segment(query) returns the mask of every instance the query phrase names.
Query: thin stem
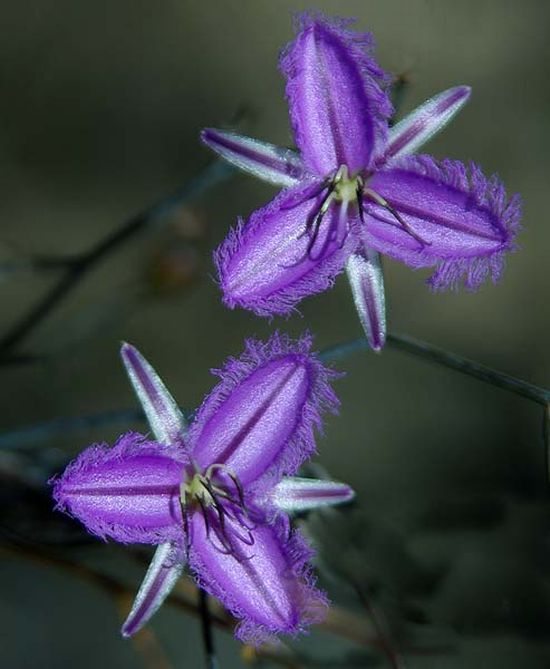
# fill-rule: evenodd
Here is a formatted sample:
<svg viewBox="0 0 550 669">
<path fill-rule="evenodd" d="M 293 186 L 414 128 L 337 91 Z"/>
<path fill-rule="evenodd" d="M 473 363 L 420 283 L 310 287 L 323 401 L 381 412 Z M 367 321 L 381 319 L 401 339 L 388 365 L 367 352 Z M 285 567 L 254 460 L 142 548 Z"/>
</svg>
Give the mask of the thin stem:
<svg viewBox="0 0 550 669">
<path fill-rule="evenodd" d="M 61 569 L 72 576 L 92 584 L 102 589 L 116 601 L 120 601 L 124 597 L 127 601 L 131 602 L 135 594 L 134 589 L 129 587 L 94 567 L 83 564 L 54 553 L 37 548 L 22 546 L 13 547 L 0 544 L 0 555 L 10 555 L 18 559 L 22 557 L 43 565 L 51 566 Z M 183 578 L 167 598 L 165 603 L 181 611 L 195 615 L 200 615 L 200 611 L 197 605 L 196 588 Z M 211 621 L 217 628 L 229 633 L 233 632 L 237 622 L 218 605 L 213 615 L 210 616 Z M 265 658 L 288 669 L 295 669 L 296 665 L 292 662 L 292 658 L 270 652 Z M 255 650 L 255 657 L 261 661 L 264 657 L 261 647 Z"/>
<path fill-rule="evenodd" d="M 10 555 L 17 558 L 26 558 L 39 564 L 56 567 L 71 575 L 101 588 L 116 599 L 125 597 L 131 602 L 135 594 L 134 589 L 103 572 L 97 568 L 66 557 L 67 551 L 63 555 L 46 550 L 38 546 L 1 544 L 0 549 L 0 556 Z M 380 640 L 368 637 L 364 632 L 366 619 L 355 614 L 332 606 L 328 612 L 326 621 L 320 624 L 320 628 L 362 647 L 380 646 Z M 196 587 L 187 579 L 183 578 L 176 584 L 173 592 L 166 598 L 166 604 L 184 612 L 196 615 L 201 614 L 197 605 Z M 224 632 L 233 632 L 237 621 L 228 614 L 219 603 L 214 601 L 212 608 L 209 612 L 211 623 Z M 283 654 L 274 654 L 271 646 L 267 646 L 268 653 L 265 658 L 286 667 L 296 667 L 290 649 Z M 406 650 L 410 655 L 440 655 L 448 653 L 451 649 L 445 646 L 422 647 L 418 646 Z M 263 647 L 256 648 L 255 657 L 260 660 L 264 657 Z M 340 623 L 345 620 L 345 626 Z"/>
<path fill-rule="evenodd" d="M 80 416 L 60 418 L 42 422 L 10 431 L 0 435 L 0 450 L 11 450 L 23 445 L 42 442 L 70 432 L 120 424 L 126 427 L 129 423 L 146 421 L 142 409 L 126 409 L 124 410 L 116 410 Z"/>
<path fill-rule="evenodd" d="M 529 399 L 545 406 L 550 402 L 550 390 L 546 389 L 516 378 L 482 364 L 461 356 L 455 353 L 446 351 L 431 344 L 413 338 L 407 335 L 388 333 L 386 342 L 389 347 L 404 351 L 412 355 L 462 373 L 492 385 Z M 331 361 L 342 359 L 353 353 L 370 349 L 365 338 L 360 338 L 329 347 L 322 351 L 320 355 L 321 359 Z"/>
<path fill-rule="evenodd" d="M 394 125 L 398 116 L 399 116 L 406 92 L 410 81 L 407 73 L 400 73 L 394 77 L 394 79 L 391 85 L 391 98 L 394 109 L 394 113 L 390 121 L 390 126 Z"/>
<path fill-rule="evenodd" d="M 156 220 L 165 215 L 175 207 L 202 194 L 205 190 L 222 181 L 234 172 L 234 168 L 228 164 L 216 160 L 197 176 L 172 194 L 134 216 L 94 245 L 89 251 L 69 261 L 57 261 L 64 271 L 60 278 L 35 306 L 16 323 L 0 340 L 0 362 L 13 361 L 11 356 L 7 355 L 27 337 L 78 285 L 81 281 L 98 263 Z"/>
<path fill-rule="evenodd" d="M 444 366 L 513 393 L 527 398 L 542 405 L 547 412 L 550 401 L 550 391 L 498 371 L 454 353 L 445 351 L 428 343 L 407 336 L 390 333 L 387 337 L 387 346 L 404 351 L 422 359 Z M 144 420 L 143 412 L 138 409 L 117 410 L 68 418 L 60 418 L 35 424 L 6 432 L 0 436 L 0 449 L 8 450 L 18 448 L 23 445 L 43 442 L 49 439 L 75 431 L 119 424 L 123 425 Z M 325 361 L 338 361 L 360 351 L 371 351 L 365 338 L 359 338 L 328 347 L 320 352 L 320 358 Z M 550 438 L 545 437 L 545 442 L 550 450 Z"/>
<path fill-rule="evenodd" d="M 403 658 L 399 652 L 394 646 L 387 634 L 384 625 L 376 608 L 372 603 L 370 599 L 359 585 L 354 584 L 354 588 L 372 623 L 378 635 L 381 650 L 385 655 L 393 669 L 406 669 Z"/>
<path fill-rule="evenodd" d="M 545 446 L 545 454 L 546 470 L 548 479 L 550 482 L 550 402 L 544 406 L 543 413 L 543 423 L 542 428 L 543 438 Z"/>
<path fill-rule="evenodd" d="M 198 588 L 199 608 L 201 623 L 202 636 L 206 662 L 206 669 L 218 669 L 219 666 L 217 661 L 214 644 L 212 626 L 208 603 L 208 595 L 202 588 Z"/>
<path fill-rule="evenodd" d="M 70 267 L 75 261 L 74 256 L 45 256 L 38 255 L 12 260 L 6 261 L 0 264 L 0 279 L 5 279 L 15 275 L 23 273 L 56 271 Z"/>
</svg>

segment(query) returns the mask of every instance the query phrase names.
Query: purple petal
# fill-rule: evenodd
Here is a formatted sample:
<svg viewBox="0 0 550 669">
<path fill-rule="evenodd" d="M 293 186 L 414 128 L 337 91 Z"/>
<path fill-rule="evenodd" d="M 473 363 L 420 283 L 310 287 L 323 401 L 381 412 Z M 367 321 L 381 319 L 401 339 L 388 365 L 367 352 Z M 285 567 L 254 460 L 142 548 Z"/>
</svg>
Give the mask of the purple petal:
<svg viewBox="0 0 550 669">
<path fill-rule="evenodd" d="M 268 182 L 285 187 L 296 185 L 304 175 L 304 167 L 301 159 L 295 151 L 230 132 L 207 128 L 202 131 L 201 138 L 204 143 L 226 160 L 240 169 Z"/>
<path fill-rule="evenodd" d="M 253 545 L 249 545 L 235 539 L 233 532 L 240 532 L 241 528 L 230 519 L 226 521 L 225 536 L 231 538 L 233 549 L 232 554 L 226 554 L 213 536 L 212 528 L 207 532 L 203 517 L 199 512 L 192 517 L 190 530 L 192 538 L 189 561 L 199 583 L 208 593 L 219 599 L 232 614 L 241 620 L 235 636 L 243 641 L 258 644 L 274 634 L 281 633 L 294 634 L 303 630 L 305 626 L 321 619 L 326 609 L 326 601 L 322 593 L 314 587 L 314 580 L 307 563 L 311 553 L 297 532 L 289 533 L 288 523 L 281 521 L 268 525 L 259 525 L 252 530 Z"/>
<path fill-rule="evenodd" d="M 376 251 L 366 248 L 351 255 L 346 266 L 347 273 L 351 288 L 355 305 L 369 344 L 373 350 L 380 351 L 385 343 L 386 331 L 385 296 L 383 273 L 380 257 Z"/>
<path fill-rule="evenodd" d="M 186 422 L 175 401 L 153 368 L 139 352 L 136 348 L 125 342 L 121 348 L 121 356 L 131 383 L 142 406 L 154 436 L 157 441 L 164 444 L 183 445 L 183 438 L 187 429 Z"/>
<path fill-rule="evenodd" d="M 356 244 L 355 237 L 347 232 L 357 227 L 357 215 L 343 219 L 340 215 L 340 206 L 333 201 L 321 223 L 315 243 L 307 253 L 313 231 L 308 236 L 306 229 L 308 218 L 313 218 L 321 206 L 323 193 L 319 192 L 323 184 L 304 183 L 297 188 L 285 190 L 269 204 L 253 213 L 246 225 L 241 224 L 231 232 L 215 254 L 225 304 L 231 308 L 238 306 L 249 309 L 262 316 L 289 313 L 302 298 L 322 291 L 331 287 L 337 274 L 342 270 L 347 257 Z"/>
<path fill-rule="evenodd" d="M 382 160 L 387 166 L 397 158 L 414 152 L 444 128 L 469 99 L 471 92 L 471 88 L 467 86 L 458 86 L 442 92 L 423 103 L 405 118 L 390 129 L 388 145 Z"/>
<path fill-rule="evenodd" d="M 180 483 L 183 477 L 184 464 L 178 460 L 179 452 L 151 441 L 136 433 L 129 433 L 121 437 L 112 448 L 102 445 L 91 446 L 81 453 L 54 482 L 54 496 L 58 508 L 67 512 L 81 521 L 90 532 L 103 538 L 110 537 L 122 543 L 155 543 L 182 538 L 182 521 L 180 503 Z"/>
<path fill-rule="evenodd" d="M 354 498 L 355 493 L 348 485 L 332 481 L 294 477 L 284 477 L 271 492 L 270 501 L 279 509 L 287 513 L 304 511 L 326 506 L 330 506 L 350 501 Z"/>
<path fill-rule="evenodd" d="M 438 268 L 428 282 L 435 289 L 456 287 L 463 282 L 467 289 L 476 289 L 489 275 L 494 282 L 499 279 L 503 266 L 505 253 L 515 249 L 514 240 L 521 214 L 519 197 L 515 196 L 508 200 L 503 186 L 496 176 L 488 180 L 473 163 L 468 170 L 461 162 L 446 160 L 438 163 L 429 156 L 403 158 L 399 166 L 376 173 L 368 183 L 368 187 L 384 198 L 401 216 L 407 225 L 426 243 L 422 244 L 404 229 L 389 211 L 376 204 L 367 204 L 366 243 L 380 252 L 391 256 L 414 268 L 434 265 Z"/>
<path fill-rule="evenodd" d="M 245 351 L 239 359 L 230 358 L 223 369 L 216 372 L 222 379 L 203 404 L 190 431 L 190 439 L 193 445 L 192 457 L 202 469 L 213 463 L 223 463 L 237 475 L 245 487 L 258 480 L 264 473 L 275 484 L 283 473 L 294 473 L 305 458 L 315 450 L 314 428 L 321 429 L 321 415 L 324 410 L 336 411 L 338 401 L 329 384 L 336 374 L 322 365 L 310 351 L 311 340 L 308 336 L 294 342 L 276 333 L 267 343 L 247 340 Z"/>
<path fill-rule="evenodd" d="M 333 20 L 316 15 L 306 14 L 300 18 L 299 32 L 296 38 L 285 50 L 280 65 L 287 79 L 286 91 L 296 143 L 300 149 L 306 166 L 314 173 L 323 176 L 335 172 L 340 165 L 347 165 L 351 174 L 369 166 L 371 156 L 386 144 L 387 120 L 393 111 L 387 95 L 380 86 L 389 80 L 372 57 L 373 39 L 369 33 L 358 33 L 348 30 L 351 20 Z"/>
<path fill-rule="evenodd" d="M 145 577 L 139 590 L 131 610 L 121 630 L 124 637 L 132 636 L 143 627 L 159 608 L 170 593 L 181 574 L 186 561 L 184 552 L 181 543 L 167 542 L 158 546 Z"/>
</svg>

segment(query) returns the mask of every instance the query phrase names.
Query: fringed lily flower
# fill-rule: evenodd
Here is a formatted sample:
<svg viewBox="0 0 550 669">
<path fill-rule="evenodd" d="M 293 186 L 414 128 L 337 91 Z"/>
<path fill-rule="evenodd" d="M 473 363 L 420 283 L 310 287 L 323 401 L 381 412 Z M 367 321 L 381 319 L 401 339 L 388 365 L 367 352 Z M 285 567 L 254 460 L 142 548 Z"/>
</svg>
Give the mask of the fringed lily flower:
<svg viewBox="0 0 550 669">
<path fill-rule="evenodd" d="M 373 41 L 371 35 L 349 31 L 349 21 L 305 15 L 300 18 L 298 37 L 283 51 L 280 66 L 287 79 L 286 90 L 296 144 L 301 154 L 231 133 L 207 128 L 201 136 L 206 144 L 235 165 L 259 177 L 286 188 L 280 195 L 233 230 L 217 251 L 216 258 L 225 303 L 230 307 L 241 306 L 264 316 L 289 313 L 302 298 L 329 288 L 345 265 L 357 308 L 371 347 L 378 351 L 385 342 L 385 299 L 379 252 L 415 267 L 436 267 L 428 283 L 436 290 L 464 285 L 473 291 L 489 276 L 496 282 L 502 271 L 504 254 L 512 249 L 520 215 L 519 197 L 508 199 L 497 177 L 486 178 L 476 165 L 410 155 L 444 126 L 465 103 L 471 92 L 467 86 L 454 87 L 435 96 L 390 130 L 388 122 L 393 110 L 386 90 L 389 79 L 372 58 Z"/>
<path fill-rule="evenodd" d="M 200 586 L 217 598 L 241 621 L 236 635 L 243 640 L 258 641 L 276 633 L 296 633 L 321 617 L 327 601 L 316 587 L 308 562 L 312 553 L 296 530 L 291 528 L 288 513 L 349 500 L 354 494 L 346 484 L 293 477 L 301 463 L 315 451 L 314 430 L 320 428 L 322 412 L 336 410 L 338 402 L 329 384 L 336 374 L 323 366 L 310 349 L 310 337 L 293 342 L 277 334 L 266 343 L 249 340 L 240 359 L 230 358 L 223 369 L 214 371 L 222 379 L 200 407 L 190 427 L 155 371 L 133 346 L 124 344 L 121 357 L 151 427 L 152 439 L 135 433 L 124 434 L 111 449 L 101 444 L 86 449 L 54 483 L 54 495 L 59 507 L 82 521 L 91 533 L 121 542 L 159 544 L 122 632 L 127 637 L 142 628 L 168 595 L 187 562 Z"/>
</svg>

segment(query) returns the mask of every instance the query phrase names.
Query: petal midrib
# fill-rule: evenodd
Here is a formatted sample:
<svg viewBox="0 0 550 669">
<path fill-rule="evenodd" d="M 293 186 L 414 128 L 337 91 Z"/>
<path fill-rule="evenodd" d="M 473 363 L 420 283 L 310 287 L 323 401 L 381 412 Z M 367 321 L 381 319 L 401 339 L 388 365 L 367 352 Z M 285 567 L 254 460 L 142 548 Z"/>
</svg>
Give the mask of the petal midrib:
<svg viewBox="0 0 550 669">
<path fill-rule="evenodd" d="M 282 393 L 285 387 L 300 366 L 297 361 L 288 372 L 279 382 L 269 395 L 265 399 L 247 421 L 231 439 L 222 452 L 216 456 L 216 463 L 222 464 L 227 462 L 229 458 L 233 455 L 241 444 L 252 431 L 257 424 L 259 420 Z M 200 437 L 195 448 L 201 450 L 201 441 Z"/>
<path fill-rule="evenodd" d="M 100 497 L 109 496 L 141 496 L 146 495 L 171 496 L 179 492 L 178 485 L 162 485 L 130 486 L 132 487 L 125 486 L 109 487 L 108 485 L 89 488 L 78 487 L 65 489 L 63 494 L 74 496 Z"/>
<path fill-rule="evenodd" d="M 345 144 L 335 107 L 335 102 L 331 94 L 331 90 L 327 75 L 327 65 L 325 57 L 321 49 L 319 49 L 318 42 L 315 30 L 313 30 L 313 40 L 315 56 L 319 61 L 320 65 L 321 77 L 326 95 L 327 103 L 327 113 L 329 124 L 331 128 L 335 151 L 336 162 L 341 163 L 345 161 L 345 152 L 344 148 Z M 330 37 L 327 41 L 330 43 Z M 336 164 L 335 169 L 339 166 Z"/>
<path fill-rule="evenodd" d="M 469 227 L 453 221 L 452 223 L 447 219 L 434 213 L 430 213 L 429 218 L 421 209 L 408 205 L 387 199 L 388 203 L 392 205 L 399 213 L 416 217 L 418 219 L 458 232 L 462 232 L 471 236 L 485 239 L 495 242 L 504 242 L 502 235 L 497 233 L 502 232 L 497 226 L 492 226 L 495 231 L 495 236 L 481 230 L 475 230 Z M 368 214 L 380 221 L 398 228 L 403 229 L 398 222 L 391 220 L 387 220 L 386 215 L 391 216 L 377 207 L 374 210 L 369 207 Z M 491 210 L 485 209 L 484 211 L 492 218 Z"/>
</svg>

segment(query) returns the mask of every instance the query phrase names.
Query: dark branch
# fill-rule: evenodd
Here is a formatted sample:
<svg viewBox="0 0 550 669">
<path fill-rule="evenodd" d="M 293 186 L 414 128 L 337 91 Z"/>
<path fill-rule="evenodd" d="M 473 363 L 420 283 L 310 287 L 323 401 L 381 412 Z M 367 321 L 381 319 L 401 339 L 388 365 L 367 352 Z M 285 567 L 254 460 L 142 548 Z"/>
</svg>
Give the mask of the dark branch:
<svg viewBox="0 0 550 669">
<path fill-rule="evenodd" d="M 208 603 L 208 595 L 202 588 L 198 588 L 199 608 L 201 623 L 201 629 L 207 669 L 219 669 L 214 646 L 212 625 L 211 620 Z"/>
<path fill-rule="evenodd" d="M 527 398 L 545 406 L 550 402 L 550 390 L 546 389 L 516 378 L 477 362 L 408 336 L 388 333 L 386 342 L 388 347 L 403 351 L 420 358 L 460 372 L 489 384 Z M 352 353 L 369 349 L 368 344 L 365 338 L 360 338 L 326 348 L 320 355 L 323 360 L 330 361 L 341 359 Z"/>
<path fill-rule="evenodd" d="M 462 373 L 541 404 L 546 409 L 550 403 L 550 390 L 532 384 L 468 359 L 408 336 L 388 333 L 386 346 L 404 351 L 422 359 Z M 13 449 L 25 444 L 38 443 L 64 433 L 116 424 L 127 425 L 132 422 L 143 421 L 145 417 L 140 409 L 126 409 L 69 418 L 60 418 L 16 429 L 0 435 L 0 449 Z M 343 359 L 354 353 L 370 350 L 364 337 L 327 347 L 320 354 L 320 358 L 325 361 L 335 361 Z"/>
<path fill-rule="evenodd" d="M 28 337 L 33 330 L 78 286 L 80 282 L 99 262 L 122 246 L 128 240 L 179 205 L 202 194 L 205 190 L 227 178 L 234 170 L 231 165 L 221 162 L 215 162 L 210 165 L 191 181 L 168 197 L 149 207 L 127 221 L 95 245 L 87 252 L 69 261 L 56 259 L 53 265 L 60 267 L 64 270 L 62 276 L 34 307 L 17 322 L 0 340 L 0 363 L 12 363 L 17 359 L 10 355 L 12 350 Z M 43 259 L 46 264 L 52 264 L 51 260 Z"/>
</svg>

